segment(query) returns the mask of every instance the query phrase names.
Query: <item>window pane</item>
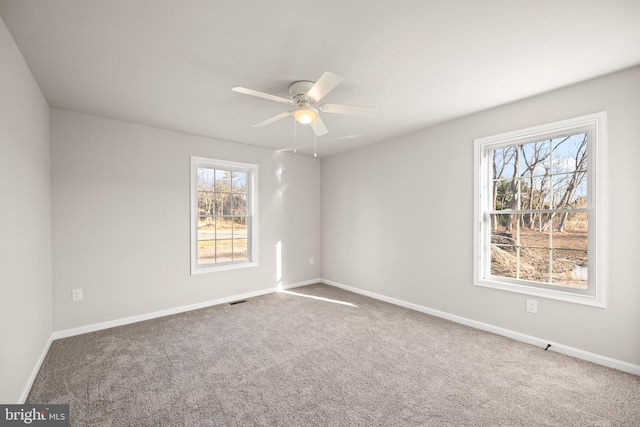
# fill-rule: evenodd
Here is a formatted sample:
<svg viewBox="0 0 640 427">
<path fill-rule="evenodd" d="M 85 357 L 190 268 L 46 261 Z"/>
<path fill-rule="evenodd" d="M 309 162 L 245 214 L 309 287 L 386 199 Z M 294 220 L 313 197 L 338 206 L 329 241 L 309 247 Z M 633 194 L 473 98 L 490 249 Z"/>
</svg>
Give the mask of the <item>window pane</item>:
<svg viewBox="0 0 640 427">
<path fill-rule="evenodd" d="M 494 181 L 494 192 L 493 209 L 496 210 L 511 209 L 513 198 L 513 179 L 499 179 Z"/>
<path fill-rule="evenodd" d="M 233 244 L 233 261 L 243 260 L 247 260 L 247 239 L 234 239 Z"/>
<path fill-rule="evenodd" d="M 552 168 L 554 174 L 553 187 L 555 206 L 561 208 L 572 207 L 579 203 L 583 203 L 586 207 L 587 187 L 587 146 L 588 138 L 586 133 L 582 133 L 563 138 L 558 138 L 554 140 L 555 145 Z M 584 198 L 584 202 L 578 201 Z"/>
<path fill-rule="evenodd" d="M 588 213 L 582 212 L 580 213 L 566 213 L 556 214 L 553 218 L 552 222 L 553 243 L 554 249 L 552 254 L 553 262 L 553 283 L 564 286 L 583 289 L 587 289 L 588 251 Z"/>
<path fill-rule="evenodd" d="M 246 209 L 247 205 L 246 198 L 246 194 L 233 194 L 232 201 L 233 201 L 232 208 L 232 215 L 246 215 Z"/>
<path fill-rule="evenodd" d="M 221 170 L 217 169 L 219 170 L 215 170 L 215 192 L 230 192 L 231 188 L 231 171 Z"/>
<path fill-rule="evenodd" d="M 548 163 L 548 160 L 550 152 L 549 148 L 550 146 L 549 141 L 538 141 L 521 145 L 520 156 L 520 175 L 523 177 L 537 177 L 544 176 L 546 173 L 545 163 Z"/>
<path fill-rule="evenodd" d="M 533 171 L 533 166 L 535 162 L 535 143 L 530 143 L 528 144 L 524 144 L 520 146 L 519 154 L 520 160 L 520 177 L 528 177 L 532 175 Z"/>
<path fill-rule="evenodd" d="M 576 159 L 575 157 L 577 153 L 569 145 L 569 141 L 565 140 L 564 142 L 560 142 L 557 146 L 553 153 L 553 173 L 556 174 L 563 173 L 567 173 L 572 174 L 576 169 Z"/>
<path fill-rule="evenodd" d="M 215 238 L 215 219 L 210 217 L 198 217 L 198 240 L 209 240 Z"/>
<path fill-rule="evenodd" d="M 492 228 L 492 243 L 503 244 L 506 242 L 502 241 L 494 241 L 494 239 L 499 239 L 499 236 L 505 236 L 511 239 L 516 239 L 516 214 L 491 214 Z M 511 241 L 515 244 L 515 240 Z"/>
<path fill-rule="evenodd" d="M 537 248 L 524 247 L 520 249 L 519 276 L 520 279 L 525 280 L 543 282 L 549 282 L 549 250 Z"/>
<path fill-rule="evenodd" d="M 214 193 L 210 192 L 203 192 L 199 191 L 197 194 L 198 202 L 198 215 L 212 214 L 211 215 L 215 214 L 214 205 L 215 207 L 214 200 Z"/>
<path fill-rule="evenodd" d="M 551 181 L 551 208 L 556 209 L 563 206 L 562 199 L 568 187 L 570 175 L 566 174 L 561 174 L 552 176 Z"/>
<path fill-rule="evenodd" d="M 499 247 L 495 245 L 491 245 L 491 275 L 510 278 L 517 278 L 517 263 L 516 248 L 512 247 Z"/>
<path fill-rule="evenodd" d="M 199 217 L 198 220 L 197 247 L 197 264 L 209 264 L 215 262 L 214 248 L 215 230 L 215 222 L 214 218 L 208 217 Z"/>
<path fill-rule="evenodd" d="M 564 225 L 564 231 L 570 233 L 575 233 L 580 234 L 580 239 L 584 239 L 583 243 L 586 249 L 587 242 L 588 222 L 589 217 L 587 212 L 570 212 L 566 215 L 566 219 Z"/>
<path fill-rule="evenodd" d="M 204 264 L 211 264 L 215 262 L 215 257 L 214 252 L 215 248 L 214 246 L 215 240 L 200 241 L 200 239 L 197 243 L 197 262 L 199 265 Z"/>
<path fill-rule="evenodd" d="M 551 176 L 547 176 L 539 180 L 539 185 L 537 188 L 538 199 L 538 204 L 536 209 L 553 209 L 551 186 Z"/>
<path fill-rule="evenodd" d="M 492 157 L 494 164 L 494 172 L 493 179 L 504 178 L 511 178 L 514 176 L 516 160 L 516 148 L 512 146 L 492 150 Z"/>
<path fill-rule="evenodd" d="M 587 208 L 587 176 L 586 172 L 576 172 L 574 173 L 557 175 L 553 177 L 553 195 L 555 202 L 554 208 Z"/>
<path fill-rule="evenodd" d="M 223 240 L 219 239 L 215 241 L 216 251 L 216 262 L 220 263 L 221 262 L 228 262 L 232 261 L 231 254 L 232 256 L 232 240 Z"/>
<path fill-rule="evenodd" d="M 493 225 L 491 236 L 491 275 L 510 278 L 517 278 L 517 246 L 515 223 L 515 215 L 496 214 L 491 216 Z"/>
<path fill-rule="evenodd" d="M 197 170 L 197 185 L 196 189 L 199 191 L 213 191 L 213 177 L 214 173 L 213 169 L 208 168 L 198 167 Z"/>
<path fill-rule="evenodd" d="M 514 234 L 507 229 L 509 222 L 509 218 L 512 215 L 496 214 L 491 214 L 491 223 L 492 227 L 491 236 L 491 244 L 501 245 L 507 245 L 511 246 L 516 244 Z"/>
<path fill-rule="evenodd" d="M 587 173 L 580 173 L 577 179 L 576 188 L 572 196 L 569 200 L 569 206 L 572 208 L 587 208 L 587 196 L 588 198 L 587 189 Z"/>
<path fill-rule="evenodd" d="M 533 247 L 539 247 L 548 248 L 550 244 L 550 237 L 548 231 L 538 231 L 539 229 L 535 227 L 536 219 L 531 219 L 532 215 L 528 214 L 523 214 L 522 217 L 523 217 L 522 221 L 524 224 L 520 229 L 520 244 L 524 246 Z M 534 221 L 534 228 L 532 229 L 529 225 L 530 221 Z"/>
<path fill-rule="evenodd" d="M 554 248 L 567 249 L 588 250 L 588 213 L 584 212 L 578 213 L 565 213 L 555 214 L 551 223 L 553 243 Z"/>
<path fill-rule="evenodd" d="M 232 215 L 232 199 L 230 193 L 215 193 L 215 204 L 216 202 L 215 211 L 216 215 Z"/>
<path fill-rule="evenodd" d="M 247 238 L 247 217 L 233 217 L 233 239 L 240 238 Z"/>
<path fill-rule="evenodd" d="M 557 138 L 553 140 L 554 147 L 553 156 L 553 173 L 572 173 L 578 170 L 585 171 L 587 168 L 587 146 L 588 140 L 586 132 L 567 137 Z"/>
<path fill-rule="evenodd" d="M 216 217 L 216 239 L 232 239 L 232 222 L 230 218 L 226 217 Z"/>
<path fill-rule="evenodd" d="M 235 193 L 246 193 L 246 187 L 247 173 L 245 172 L 233 171 L 232 176 L 232 191 Z"/>
<path fill-rule="evenodd" d="M 553 283 L 559 285 L 583 289 L 587 289 L 588 271 L 588 255 L 586 251 L 565 250 L 555 249 L 552 254 L 553 260 Z"/>
</svg>

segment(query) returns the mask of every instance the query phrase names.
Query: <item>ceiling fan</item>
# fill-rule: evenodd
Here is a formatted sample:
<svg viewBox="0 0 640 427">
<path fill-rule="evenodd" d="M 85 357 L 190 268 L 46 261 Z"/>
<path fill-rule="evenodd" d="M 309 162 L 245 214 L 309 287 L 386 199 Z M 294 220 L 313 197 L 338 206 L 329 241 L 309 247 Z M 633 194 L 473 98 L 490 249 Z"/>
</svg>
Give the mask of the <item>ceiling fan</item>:
<svg viewBox="0 0 640 427">
<path fill-rule="evenodd" d="M 377 108 L 360 106 L 337 104 L 327 104 L 317 105 L 319 101 L 341 83 L 343 78 L 330 72 L 324 72 L 317 82 L 307 81 L 295 81 L 289 87 L 290 99 L 242 87 L 233 87 L 233 91 L 281 103 L 294 107 L 289 111 L 284 112 L 255 124 L 251 127 L 262 127 L 293 115 L 296 121 L 302 124 L 309 124 L 317 136 L 326 135 L 328 131 L 320 116 L 320 112 L 351 115 L 366 117 L 374 117 Z"/>
</svg>

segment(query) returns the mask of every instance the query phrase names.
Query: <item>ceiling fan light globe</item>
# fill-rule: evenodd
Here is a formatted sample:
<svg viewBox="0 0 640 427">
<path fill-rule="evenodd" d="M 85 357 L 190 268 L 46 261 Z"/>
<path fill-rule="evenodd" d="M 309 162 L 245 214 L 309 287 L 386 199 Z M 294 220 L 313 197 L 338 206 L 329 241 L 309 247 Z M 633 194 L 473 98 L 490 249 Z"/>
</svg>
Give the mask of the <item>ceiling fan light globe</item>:
<svg viewBox="0 0 640 427">
<path fill-rule="evenodd" d="M 299 123 L 304 124 L 310 124 L 315 120 L 317 116 L 317 112 L 312 109 L 303 108 L 297 110 L 293 113 L 294 117 Z"/>
</svg>

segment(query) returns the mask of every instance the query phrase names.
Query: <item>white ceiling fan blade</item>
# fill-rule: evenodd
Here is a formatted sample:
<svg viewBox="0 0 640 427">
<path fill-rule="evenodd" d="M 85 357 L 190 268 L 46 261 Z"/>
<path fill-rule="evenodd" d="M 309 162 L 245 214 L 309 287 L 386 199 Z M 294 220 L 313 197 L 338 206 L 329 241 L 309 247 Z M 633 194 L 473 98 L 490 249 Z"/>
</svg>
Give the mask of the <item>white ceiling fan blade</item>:
<svg viewBox="0 0 640 427">
<path fill-rule="evenodd" d="M 246 88 L 242 87 L 235 87 L 231 89 L 236 92 L 261 98 L 289 105 L 293 105 L 293 100 L 285 98 Z"/>
<path fill-rule="evenodd" d="M 318 102 L 338 85 L 343 81 L 343 78 L 337 75 L 330 72 L 324 72 L 322 75 L 306 94 L 308 98 L 312 99 L 313 101 Z"/>
<path fill-rule="evenodd" d="M 319 109 L 324 112 L 331 113 L 352 115 L 366 117 L 371 117 L 375 116 L 376 112 L 376 107 L 369 107 L 349 105 L 333 104 L 323 104 Z"/>
<path fill-rule="evenodd" d="M 293 113 L 289 112 L 284 112 L 260 122 L 253 125 L 252 127 L 262 127 L 287 117 L 291 115 Z"/>
<path fill-rule="evenodd" d="M 316 136 L 320 136 L 324 135 L 328 133 L 328 131 L 324 123 L 321 119 L 319 115 L 318 115 L 315 120 L 315 121 L 310 124 L 316 135 Z"/>
<path fill-rule="evenodd" d="M 333 142 L 337 141 L 353 139 L 358 138 L 362 136 L 362 134 L 355 134 L 353 135 L 348 135 L 340 137 L 332 138 L 334 139 L 329 139 L 328 142 Z"/>
</svg>

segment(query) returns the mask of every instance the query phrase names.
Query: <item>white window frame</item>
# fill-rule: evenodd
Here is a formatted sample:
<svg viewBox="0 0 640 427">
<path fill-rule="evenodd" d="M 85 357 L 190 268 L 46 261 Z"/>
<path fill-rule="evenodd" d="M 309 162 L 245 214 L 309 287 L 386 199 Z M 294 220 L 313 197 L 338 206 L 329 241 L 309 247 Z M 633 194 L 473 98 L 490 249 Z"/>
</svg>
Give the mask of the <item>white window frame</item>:
<svg viewBox="0 0 640 427">
<path fill-rule="evenodd" d="M 191 263 L 191 275 L 209 273 L 258 266 L 258 165 L 231 161 L 192 156 L 190 172 L 190 211 L 191 219 L 190 223 L 191 231 L 190 251 Z M 241 171 L 247 173 L 247 210 L 249 225 L 247 248 L 248 259 L 246 260 L 215 264 L 199 265 L 197 256 L 198 234 L 198 222 L 197 171 L 198 167 L 204 167 L 225 170 Z"/>
<path fill-rule="evenodd" d="M 607 222 L 606 201 L 606 177 L 607 115 L 605 111 L 579 117 L 478 139 L 474 139 L 474 170 L 475 174 L 474 193 L 474 285 L 489 288 L 604 308 L 607 304 L 607 265 L 606 232 L 605 227 Z M 589 130 L 591 137 L 588 147 L 588 172 L 587 176 L 588 196 L 587 208 L 589 215 L 588 248 L 588 292 L 573 291 L 560 287 L 536 286 L 534 282 L 507 278 L 490 275 L 491 251 L 491 228 L 489 214 L 492 208 L 490 195 L 491 175 L 491 160 L 488 153 L 494 148 L 537 141 L 587 130 Z"/>
</svg>

